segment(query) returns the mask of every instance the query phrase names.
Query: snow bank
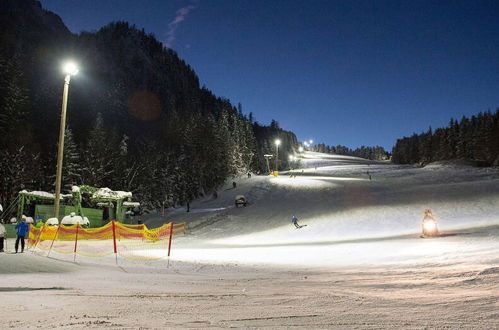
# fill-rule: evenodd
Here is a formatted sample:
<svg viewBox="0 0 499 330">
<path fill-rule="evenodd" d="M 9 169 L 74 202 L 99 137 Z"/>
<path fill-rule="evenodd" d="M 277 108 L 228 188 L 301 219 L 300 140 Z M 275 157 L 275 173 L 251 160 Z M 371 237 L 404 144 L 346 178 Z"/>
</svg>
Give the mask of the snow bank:
<svg viewBox="0 0 499 330">
<path fill-rule="evenodd" d="M 56 218 L 50 218 L 44 223 L 47 225 L 57 225 L 59 224 L 59 220 Z"/>
<path fill-rule="evenodd" d="M 73 225 L 77 224 L 84 225 L 89 225 L 90 223 L 87 217 L 76 216 L 74 212 L 69 215 L 66 216 L 62 219 L 61 224 L 66 225 Z"/>
<path fill-rule="evenodd" d="M 30 224 L 34 223 L 34 219 L 32 217 L 28 217 L 24 215 L 22 217 L 23 220 L 24 218 L 25 222 Z"/>
</svg>

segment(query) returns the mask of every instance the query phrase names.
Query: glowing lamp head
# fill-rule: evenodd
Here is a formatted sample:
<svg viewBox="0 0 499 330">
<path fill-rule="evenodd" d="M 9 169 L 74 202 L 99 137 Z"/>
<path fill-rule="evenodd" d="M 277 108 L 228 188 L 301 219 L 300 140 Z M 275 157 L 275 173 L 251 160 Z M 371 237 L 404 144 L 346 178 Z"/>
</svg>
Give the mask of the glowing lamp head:
<svg viewBox="0 0 499 330">
<path fill-rule="evenodd" d="M 300 151 L 298 152 L 303 152 L 304 150 L 304 149 L 301 145 L 298 150 Z"/>
<path fill-rule="evenodd" d="M 72 76 L 76 75 L 79 71 L 78 66 L 73 62 L 66 62 L 63 66 L 63 70 L 64 74 L 68 75 L 72 75 Z"/>
<path fill-rule="evenodd" d="M 277 139 L 274 141 L 276 146 L 279 146 L 281 144 L 281 140 L 279 139 Z"/>
<path fill-rule="evenodd" d="M 289 160 L 292 161 L 293 161 L 295 157 L 293 155 L 289 155 Z"/>
<path fill-rule="evenodd" d="M 310 142 L 308 143 L 313 144 L 313 140 L 312 139 L 308 141 Z"/>
</svg>

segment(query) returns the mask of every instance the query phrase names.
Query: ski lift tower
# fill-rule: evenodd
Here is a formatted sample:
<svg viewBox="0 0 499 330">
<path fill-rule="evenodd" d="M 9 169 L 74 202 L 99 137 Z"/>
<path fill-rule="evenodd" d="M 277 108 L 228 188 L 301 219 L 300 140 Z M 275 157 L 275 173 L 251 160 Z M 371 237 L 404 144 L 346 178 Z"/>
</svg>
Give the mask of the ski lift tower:
<svg viewBox="0 0 499 330">
<path fill-rule="evenodd" d="M 266 160 L 268 171 L 268 173 L 272 172 L 270 170 L 269 162 L 269 159 L 273 157 L 273 155 L 271 154 L 264 154 L 264 156 Z"/>
</svg>

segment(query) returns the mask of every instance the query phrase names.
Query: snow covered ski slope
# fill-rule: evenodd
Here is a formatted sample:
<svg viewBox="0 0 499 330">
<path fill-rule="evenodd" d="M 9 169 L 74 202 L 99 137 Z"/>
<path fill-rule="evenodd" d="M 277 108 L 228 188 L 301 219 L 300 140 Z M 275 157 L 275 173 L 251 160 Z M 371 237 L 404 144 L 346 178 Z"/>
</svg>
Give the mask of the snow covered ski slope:
<svg viewBox="0 0 499 330">
<path fill-rule="evenodd" d="M 193 230 L 191 235 L 176 242 L 175 258 L 182 260 L 300 265 L 305 266 L 349 265 L 358 263 L 371 264 L 398 262 L 429 262 L 428 258 L 438 258 L 444 253 L 461 251 L 455 257 L 485 249 L 499 250 L 499 170 L 490 168 L 477 168 L 455 163 L 429 165 L 423 168 L 368 161 L 354 157 L 331 155 L 307 152 L 300 161 L 301 168 L 292 172 L 283 172 L 278 177 L 260 176 L 238 179 L 237 188 L 222 190 L 215 200 L 199 201 L 191 204 L 191 214 L 179 209 L 168 216 L 178 221 L 188 221 Z M 420 241 L 421 221 L 425 209 L 431 209 L 438 222 L 442 237 Z M 247 195 L 250 205 L 244 208 L 232 208 L 234 195 Z M 308 226 L 296 231 L 290 220 L 293 214 L 297 216 L 300 224 Z"/>
<path fill-rule="evenodd" d="M 189 214 L 182 208 L 171 210 L 166 219 L 155 215 L 144 219 L 150 227 L 172 220 L 188 221 L 192 233 L 174 238 L 171 258 L 153 262 L 136 262 L 119 258 L 117 267 L 115 258 L 77 258 L 53 253 L 49 259 L 42 254 L 0 254 L 0 309 L 4 311 L 2 324 L 5 328 L 80 329 L 86 328 L 125 329 L 218 329 L 222 328 L 283 329 L 499 329 L 499 173 L 498 169 L 476 168 L 458 164 L 436 164 L 421 168 L 369 162 L 358 158 L 306 153 L 296 174 L 283 173 L 278 177 L 256 176 L 237 179 L 236 189 L 230 181 L 217 197 L 192 202 Z M 437 238 L 419 238 L 423 213 L 427 207 L 433 211 L 443 235 Z M 245 195 L 249 203 L 246 207 L 234 207 L 235 195 Z M 305 227 L 297 230 L 290 220 L 294 214 Z M 166 251 L 156 251 L 166 256 Z"/>
</svg>

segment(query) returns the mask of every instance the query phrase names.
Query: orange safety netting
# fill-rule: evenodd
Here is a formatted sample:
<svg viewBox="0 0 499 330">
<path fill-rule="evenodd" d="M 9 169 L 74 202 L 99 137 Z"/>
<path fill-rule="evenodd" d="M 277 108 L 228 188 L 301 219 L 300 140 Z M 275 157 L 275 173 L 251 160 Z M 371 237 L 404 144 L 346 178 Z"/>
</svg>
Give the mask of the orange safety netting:
<svg viewBox="0 0 499 330">
<path fill-rule="evenodd" d="M 148 260 L 159 259 L 170 255 L 171 241 L 174 235 L 185 233 L 185 223 L 168 223 L 152 230 L 143 225 L 128 225 L 113 221 L 100 228 L 83 228 L 77 225 L 44 226 L 40 228 L 30 226 L 28 241 L 28 247 L 41 250 L 58 252 L 64 254 L 76 254 L 89 257 L 102 257 L 115 253 L 126 258 L 140 260 Z"/>
</svg>

